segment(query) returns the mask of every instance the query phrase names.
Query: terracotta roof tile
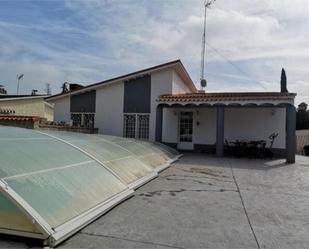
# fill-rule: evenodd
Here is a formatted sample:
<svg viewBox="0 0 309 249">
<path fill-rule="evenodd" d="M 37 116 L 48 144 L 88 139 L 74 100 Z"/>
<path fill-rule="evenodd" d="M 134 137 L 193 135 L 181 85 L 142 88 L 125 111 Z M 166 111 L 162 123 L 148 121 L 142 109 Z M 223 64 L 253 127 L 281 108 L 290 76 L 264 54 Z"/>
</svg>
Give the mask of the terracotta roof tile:
<svg viewBox="0 0 309 249">
<path fill-rule="evenodd" d="M 35 122 L 40 120 L 40 117 L 34 116 L 25 116 L 9 115 L 0 115 L 0 120 L 6 120 L 23 121 L 31 121 Z"/>
<path fill-rule="evenodd" d="M 162 102 L 203 102 L 224 101 L 239 101 L 262 100 L 293 100 L 297 94 L 291 93 L 269 92 L 217 92 L 215 93 L 199 93 L 177 94 L 167 94 L 161 95 L 157 101 Z"/>
</svg>

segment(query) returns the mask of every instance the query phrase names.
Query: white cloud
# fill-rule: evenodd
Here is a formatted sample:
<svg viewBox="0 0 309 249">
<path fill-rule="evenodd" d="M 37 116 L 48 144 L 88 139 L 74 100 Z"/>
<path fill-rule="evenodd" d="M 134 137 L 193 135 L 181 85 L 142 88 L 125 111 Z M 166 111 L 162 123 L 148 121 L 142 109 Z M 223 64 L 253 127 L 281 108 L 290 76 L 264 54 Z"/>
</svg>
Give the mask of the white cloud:
<svg viewBox="0 0 309 249">
<path fill-rule="evenodd" d="M 19 64 L 19 58 L 13 57 L 23 49 L 35 55 L 28 60 L 30 69 L 27 75 L 32 74 L 41 76 L 31 78 L 35 86 L 48 81 L 56 82 L 58 89 L 60 83 L 66 80 L 89 83 L 174 59 L 181 58 L 196 82 L 198 81 L 199 72 L 203 14 L 202 0 L 180 1 L 107 1 L 96 0 L 80 1 L 66 0 L 65 4 L 74 14 L 52 26 L 40 25 L 25 28 L 21 23 L 18 29 L 27 30 L 24 41 L 16 40 L 16 35 L 8 23 L 0 22 L 0 28 L 6 33 L 1 32 L 0 41 L 6 38 L 8 45 L 0 44 L 0 57 L 15 69 L 7 70 L 3 62 L 0 70 L 0 74 L 14 76 L 23 69 L 22 64 L 27 62 L 28 55 L 23 55 L 23 62 Z M 306 0 L 296 0 L 292 2 L 285 0 L 246 0 L 242 1 L 228 0 L 218 0 L 208 12 L 207 27 L 207 41 L 211 46 L 207 46 L 206 70 L 209 74 L 209 90 L 226 90 L 241 91 L 254 90 L 261 91 L 263 86 L 269 90 L 278 90 L 281 67 L 286 67 L 290 89 L 301 93 L 300 99 L 309 96 L 309 88 L 305 87 L 309 77 L 307 69 L 309 58 L 307 24 L 309 20 L 309 6 Z M 66 39 L 70 40 L 70 35 L 77 34 L 87 37 L 89 43 L 77 48 L 64 47 L 60 45 L 47 43 L 44 38 L 33 35 L 29 28 L 38 32 L 45 31 L 50 34 L 67 33 Z M 82 26 L 72 26 L 76 17 L 83 22 Z M 251 77 L 243 75 L 242 70 Z M 39 70 L 45 72 L 40 75 Z"/>
</svg>

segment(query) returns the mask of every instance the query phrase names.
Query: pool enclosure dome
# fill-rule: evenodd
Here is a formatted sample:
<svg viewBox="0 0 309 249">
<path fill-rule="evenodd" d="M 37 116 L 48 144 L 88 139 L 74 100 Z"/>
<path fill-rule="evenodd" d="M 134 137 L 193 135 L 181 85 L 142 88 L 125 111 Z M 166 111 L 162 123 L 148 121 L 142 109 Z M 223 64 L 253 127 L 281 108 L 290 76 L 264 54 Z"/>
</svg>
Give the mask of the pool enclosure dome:
<svg viewBox="0 0 309 249">
<path fill-rule="evenodd" d="M 43 239 L 47 245 L 54 246 L 70 236 L 114 206 L 131 195 L 136 188 L 157 176 L 158 172 L 168 167 L 170 163 L 180 158 L 178 152 L 162 144 L 146 141 L 101 135 L 93 135 L 59 131 L 38 131 L 19 128 L 0 126 L 0 156 L 1 160 L 0 173 L 0 233 L 17 235 Z"/>
</svg>

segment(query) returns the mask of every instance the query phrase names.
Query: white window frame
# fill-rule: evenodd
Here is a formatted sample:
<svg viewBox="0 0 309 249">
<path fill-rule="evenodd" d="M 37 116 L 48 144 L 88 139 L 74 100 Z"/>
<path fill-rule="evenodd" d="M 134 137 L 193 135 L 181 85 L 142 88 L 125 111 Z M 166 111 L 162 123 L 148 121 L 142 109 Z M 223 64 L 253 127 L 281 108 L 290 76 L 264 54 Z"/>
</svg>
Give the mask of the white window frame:
<svg viewBox="0 0 309 249">
<path fill-rule="evenodd" d="M 127 115 L 134 116 L 135 118 L 135 134 L 133 138 L 138 139 L 145 140 L 149 140 L 149 135 L 150 117 L 150 113 L 123 113 L 123 118 L 124 116 L 123 123 L 123 136 L 126 137 L 127 137 L 126 130 L 126 121 L 125 116 Z M 140 132 L 139 130 L 141 126 L 140 125 L 139 120 L 139 116 L 148 116 L 148 132 L 147 137 L 141 138 L 139 138 L 139 134 Z"/>
<path fill-rule="evenodd" d="M 193 143 L 193 137 L 194 121 L 194 112 L 190 110 L 188 111 L 181 111 L 179 112 L 178 121 L 179 119 L 178 124 L 178 142 L 181 143 Z M 184 138 L 182 138 L 180 133 L 181 131 L 181 127 L 182 129 L 181 124 L 182 126 L 181 121 L 181 117 L 182 113 L 188 113 L 186 112 L 191 113 L 192 113 L 192 133 L 190 134 L 190 138 L 188 141 L 187 139 L 181 140 Z M 185 123 L 184 125 L 186 125 Z"/>
</svg>

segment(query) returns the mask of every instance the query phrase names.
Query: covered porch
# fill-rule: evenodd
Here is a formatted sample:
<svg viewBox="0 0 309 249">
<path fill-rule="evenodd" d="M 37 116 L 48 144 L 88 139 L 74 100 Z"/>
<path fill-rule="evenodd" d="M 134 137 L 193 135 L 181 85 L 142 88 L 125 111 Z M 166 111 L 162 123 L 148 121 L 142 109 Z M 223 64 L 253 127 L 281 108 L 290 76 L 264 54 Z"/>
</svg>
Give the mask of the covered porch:
<svg viewBox="0 0 309 249">
<path fill-rule="evenodd" d="M 204 93 L 169 95 L 161 95 L 158 101 L 156 113 L 156 141 L 162 142 L 170 145 L 182 150 L 213 150 L 218 157 L 223 157 L 227 152 L 226 147 L 237 141 L 244 141 L 256 143 L 264 141 L 266 148 L 270 148 L 275 157 L 286 158 L 287 163 L 295 163 L 296 143 L 295 131 L 296 125 L 296 111 L 294 105 L 295 94 L 289 93 L 277 93 L 263 92 L 261 93 Z M 270 135 L 276 135 L 272 144 Z"/>
</svg>

